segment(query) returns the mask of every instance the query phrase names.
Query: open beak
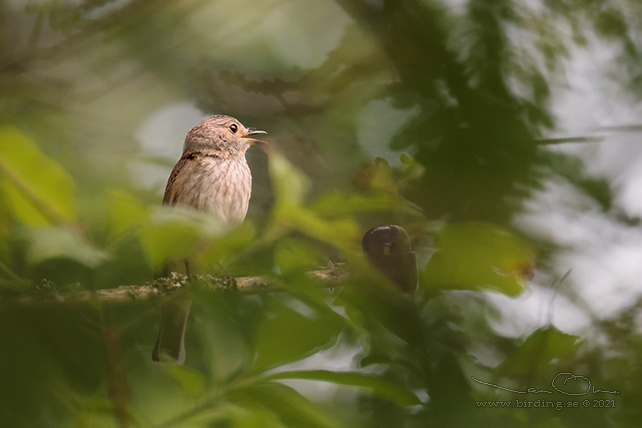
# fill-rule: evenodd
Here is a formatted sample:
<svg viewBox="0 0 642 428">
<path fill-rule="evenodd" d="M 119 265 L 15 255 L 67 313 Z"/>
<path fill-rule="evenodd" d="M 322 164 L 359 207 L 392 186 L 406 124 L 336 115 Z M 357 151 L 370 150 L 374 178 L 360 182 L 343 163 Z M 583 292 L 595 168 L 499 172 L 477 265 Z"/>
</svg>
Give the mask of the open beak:
<svg viewBox="0 0 642 428">
<path fill-rule="evenodd" d="M 246 140 L 248 144 L 253 145 L 262 144 L 266 144 L 266 142 L 252 138 L 249 138 L 255 135 L 263 134 L 267 134 L 267 132 L 260 130 L 248 130 L 248 133 L 247 133 L 240 138 L 242 138 Z"/>
</svg>

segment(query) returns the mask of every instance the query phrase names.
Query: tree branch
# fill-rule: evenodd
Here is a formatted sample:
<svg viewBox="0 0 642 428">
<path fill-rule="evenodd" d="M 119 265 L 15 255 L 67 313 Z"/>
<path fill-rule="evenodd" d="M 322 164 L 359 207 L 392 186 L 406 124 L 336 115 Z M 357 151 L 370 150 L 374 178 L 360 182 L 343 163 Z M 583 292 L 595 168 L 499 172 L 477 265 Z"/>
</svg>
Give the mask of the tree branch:
<svg viewBox="0 0 642 428">
<path fill-rule="evenodd" d="M 257 276 L 216 278 L 208 276 L 198 277 L 191 280 L 184 274 L 173 273 L 168 277 L 158 278 L 154 282 L 141 285 L 124 285 L 116 288 L 96 290 L 85 290 L 62 292 L 51 290 L 42 290 L 9 298 L 0 298 L 0 306 L 41 306 L 64 305 L 86 305 L 94 303 L 109 305 L 120 305 L 158 300 L 182 291 L 187 285 L 192 284 L 214 291 L 231 290 L 246 294 L 256 294 L 285 291 L 278 279 Z M 333 287 L 347 278 L 348 274 L 344 263 L 331 263 L 324 268 L 306 273 L 310 278 L 316 280 L 324 287 Z"/>
</svg>

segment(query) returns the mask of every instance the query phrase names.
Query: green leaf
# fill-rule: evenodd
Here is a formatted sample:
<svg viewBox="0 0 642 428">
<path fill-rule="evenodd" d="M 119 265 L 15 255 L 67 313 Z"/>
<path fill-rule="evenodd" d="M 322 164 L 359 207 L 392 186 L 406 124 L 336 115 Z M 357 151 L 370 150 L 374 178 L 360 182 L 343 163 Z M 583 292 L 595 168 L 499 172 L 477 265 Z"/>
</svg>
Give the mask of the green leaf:
<svg viewBox="0 0 642 428">
<path fill-rule="evenodd" d="M 10 264 L 10 256 L 11 252 L 9 243 L 11 235 L 11 224 L 10 211 L 5 200 L 3 193 L 0 190 L 0 276 L 5 273 L 10 273 L 5 266 L 5 263 Z"/>
<path fill-rule="evenodd" d="M 202 428 L 203 427 L 227 427 L 250 428 L 288 428 L 280 420 L 277 414 L 267 408 L 261 406 L 255 405 L 249 408 L 229 403 L 223 403 L 217 402 L 195 412 L 189 412 L 183 413 L 183 417 L 159 424 L 161 426 Z"/>
<path fill-rule="evenodd" d="M 0 189 L 13 215 L 23 223 L 32 226 L 72 223 L 76 217 L 76 212 L 74 202 L 74 184 L 71 178 L 62 167 L 42 153 L 33 141 L 15 128 L 5 126 L 0 129 Z"/>
<path fill-rule="evenodd" d="M 345 218 L 334 220 L 326 220 L 316 215 L 311 211 L 301 206 L 293 205 L 285 205 L 281 204 L 273 209 L 273 222 L 272 227 L 278 226 L 294 229 L 306 235 L 318 240 L 335 246 L 344 250 L 349 250 L 355 248 L 360 241 L 361 230 L 359 225 L 356 221 L 349 218 Z"/>
<path fill-rule="evenodd" d="M 362 166 L 356 174 L 353 181 L 357 188 L 367 190 L 385 193 L 397 194 L 399 191 L 398 184 L 394 176 L 394 172 L 388 161 L 380 157 L 376 157 L 373 162 L 373 163 Z"/>
<path fill-rule="evenodd" d="M 326 220 L 312 210 L 307 208 L 302 205 L 304 197 L 310 186 L 308 178 L 295 168 L 281 155 L 277 151 L 269 154 L 269 168 L 275 196 L 275 202 L 270 223 L 267 229 L 266 235 L 278 236 L 292 229 L 296 230 L 313 238 L 345 250 L 354 248 L 360 241 L 360 227 L 357 222 L 349 218 L 341 218 L 334 220 Z M 320 210 L 328 213 L 328 205 L 322 202 Z"/>
<path fill-rule="evenodd" d="M 392 401 L 402 406 L 410 406 L 422 404 L 414 393 L 401 385 L 389 381 L 377 376 L 355 372 L 335 372 L 324 370 L 307 370 L 305 371 L 293 371 L 281 372 L 269 375 L 265 379 L 269 380 L 290 379 L 301 379 L 322 381 L 342 385 L 347 385 L 367 389 L 371 391 L 373 395 Z"/>
<path fill-rule="evenodd" d="M 518 295 L 526 285 L 525 274 L 532 268 L 534 257 L 534 250 L 527 241 L 503 228 L 487 223 L 472 222 L 448 225 L 435 233 L 438 243 L 437 251 L 430 260 L 424 272 L 422 283 L 426 288 L 494 290 L 510 295 Z"/>
<path fill-rule="evenodd" d="M 206 386 L 206 380 L 203 374 L 196 370 L 188 367 L 174 364 L 166 366 L 170 374 L 181 384 L 181 391 L 184 396 L 197 398 L 205 392 Z"/>
<path fill-rule="evenodd" d="M 335 216 L 342 214 L 369 211 L 387 211 L 395 209 L 399 207 L 400 202 L 399 198 L 387 193 L 380 193 L 368 195 L 356 193 L 348 193 L 335 191 L 325 193 L 315 200 L 311 207 L 314 212 L 326 216 Z"/>
<path fill-rule="evenodd" d="M 60 227 L 52 228 L 45 228 L 29 229 L 24 232 L 28 242 L 26 257 L 28 262 L 32 265 L 36 265 L 50 259 L 59 258 L 67 258 L 87 267 L 94 268 L 98 266 L 108 258 L 108 254 L 104 251 L 97 249 L 76 234 L 66 228 Z"/>
<path fill-rule="evenodd" d="M 277 383 L 269 383 L 265 384 L 255 385 L 233 391 L 228 396 L 233 400 L 242 403 L 248 408 L 263 407 L 276 413 L 286 424 L 286 426 L 311 428 L 339 428 L 342 426 L 324 412 L 319 409 L 303 396 L 293 389 L 284 385 Z"/>
<path fill-rule="evenodd" d="M 255 231 L 250 223 L 246 222 L 227 231 L 227 233 L 221 236 L 216 236 L 215 239 L 210 241 L 209 249 L 205 247 L 199 249 L 198 254 L 195 255 L 194 260 L 198 265 L 202 272 L 207 272 L 212 266 L 216 266 L 229 255 L 232 255 L 232 258 L 239 255 L 250 246 L 255 237 Z"/>
<path fill-rule="evenodd" d="M 232 423 L 225 426 L 244 428 L 286 428 L 287 426 L 283 424 L 278 415 L 268 408 L 255 405 L 248 408 L 244 407 L 227 404 L 224 408 L 224 419 Z"/>
<path fill-rule="evenodd" d="M 147 224 L 140 230 L 140 237 L 143 248 L 148 259 L 154 269 L 158 269 L 168 262 L 186 257 L 192 252 L 195 247 L 198 233 L 196 227 L 192 224 L 175 219 L 163 218 L 155 218 Z"/>
<path fill-rule="evenodd" d="M 546 327 L 537 330 L 531 334 L 526 339 L 497 369 L 500 376 L 524 376 L 541 371 L 553 363 L 554 361 L 559 360 L 573 353 L 578 347 L 581 339 L 577 336 L 566 334 L 553 327 Z"/>
<path fill-rule="evenodd" d="M 599 13 L 595 19 L 595 27 L 598 33 L 606 37 L 618 38 L 622 38 L 626 37 L 628 29 L 625 17 L 621 13 L 620 11 L 612 9 L 608 9 Z"/>
<path fill-rule="evenodd" d="M 274 151 L 269 153 L 268 165 L 273 187 L 275 198 L 277 204 L 301 204 L 310 187 L 310 183 L 308 178 L 294 167 L 287 159 L 278 152 Z"/>
<path fill-rule="evenodd" d="M 117 425 L 112 408 L 114 406 L 108 398 L 98 397 L 89 397 L 83 401 L 79 411 L 74 415 L 73 420 L 72 427 L 77 427 L 79 428 L 89 426 L 100 428 L 115 428 Z"/>
<path fill-rule="evenodd" d="M 313 269 L 313 268 L 324 264 L 321 257 L 315 249 L 309 244 L 301 240 L 285 238 L 278 242 L 275 252 L 275 263 L 279 268 L 282 274 L 286 274 L 292 272 L 299 272 Z"/>
<path fill-rule="evenodd" d="M 144 250 L 153 267 L 158 268 L 170 261 L 178 260 L 195 254 L 198 243 L 210 240 L 228 231 L 229 227 L 212 215 L 185 208 L 161 206 L 153 210 L 148 220 L 139 231 L 140 239 Z"/>
<path fill-rule="evenodd" d="M 141 227 L 145 222 L 149 216 L 150 208 L 145 206 L 137 199 L 133 196 L 122 191 L 114 189 L 107 192 L 107 231 L 113 240 L 118 240 Z"/>
<path fill-rule="evenodd" d="M 425 171 L 425 168 L 413 158 L 408 155 L 404 153 L 400 155 L 400 160 L 404 166 L 402 167 L 403 176 L 407 179 L 417 179 L 423 176 Z"/>
<path fill-rule="evenodd" d="M 335 342 L 344 324 L 339 316 L 330 311 L 322 312 L 307 305 L 300 301 L 289 298 L 285 302 L 280 300 L 273 300 L 270 307 L 265 309 L 265 318 L 259 325 L 255 333 L 255 349 L 257 357 L 254 366 L 259 369 L 265 369 L 301 359 L 330 346 Z"/>
</svg>

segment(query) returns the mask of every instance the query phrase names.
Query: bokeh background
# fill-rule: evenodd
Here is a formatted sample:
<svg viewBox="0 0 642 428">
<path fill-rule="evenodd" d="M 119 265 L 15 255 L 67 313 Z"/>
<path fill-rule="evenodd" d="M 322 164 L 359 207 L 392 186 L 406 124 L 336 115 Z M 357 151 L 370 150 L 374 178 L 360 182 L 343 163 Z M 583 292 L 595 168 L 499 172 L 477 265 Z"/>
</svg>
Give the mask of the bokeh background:
<svg viewBox="0 0 642 428">
<path fill-rule="evenodd" d="M 170 427 L 219 427 L 638 426 L 641 414 L 642 203 L 642 4 L 637 0 L 324 0 L 84 0 L 2 0 L 0 6 L 0 419 L 6 427 Z M 231 232 L 209 218 L 159 207 L 165 183 L 189 128 L 211 114 L 230 114 L 249 126 L 268 131 L 268 147 L 247 152 L 255 180 L 249 214 L 244 224 Z M 100 299 L 94 291 L 152 282 L 168 261 L 189 255 L 197 259 L 201 273 L 218 277 L 261 275 L 286 291 L 246 293 L 190 288 L 194 301 L 187 332 L 185 366 L 153 364 L 150 357 L 158 325 L 158 299 L 134 299 L 126 304 Z M 369 266 L 361 253 L 361 238 L 368 228 L 393 223 L 408 230 L 419 261 L 419 287 L 406 295 Z M 329 263 L 347 263 L 351 278 L 329 291 L 305 274 Z M 568 395 L 551 388 L 559 373 L 576 374 L 563 389 Z M 559 402 L 580 408 L 546 408 Z"/>
</svg>

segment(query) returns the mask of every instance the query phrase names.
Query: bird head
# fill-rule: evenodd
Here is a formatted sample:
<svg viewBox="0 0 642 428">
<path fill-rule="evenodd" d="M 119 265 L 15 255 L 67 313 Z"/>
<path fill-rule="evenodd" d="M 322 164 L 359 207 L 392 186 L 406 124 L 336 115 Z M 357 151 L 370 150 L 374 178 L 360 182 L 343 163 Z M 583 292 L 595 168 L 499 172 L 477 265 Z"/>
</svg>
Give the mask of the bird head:
<svg viewBox="0 0 642 428">
<path fill-rule="evenodd" d="M 267 132 L 255 129 L 247 128 L 236 119 L 230 116 L 222 115 L 217 115 L 206 118 L 193 127 L 188 133 L 185 140 L 184 149 L 184 153 L 193 152 L 212 152 L 224 156 L 243 156 L 250 145 L 265 144 L 265 142 L 251 137 Z"/>
</svg>

